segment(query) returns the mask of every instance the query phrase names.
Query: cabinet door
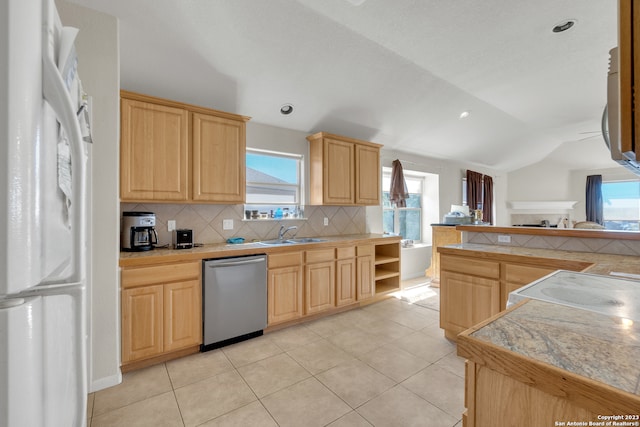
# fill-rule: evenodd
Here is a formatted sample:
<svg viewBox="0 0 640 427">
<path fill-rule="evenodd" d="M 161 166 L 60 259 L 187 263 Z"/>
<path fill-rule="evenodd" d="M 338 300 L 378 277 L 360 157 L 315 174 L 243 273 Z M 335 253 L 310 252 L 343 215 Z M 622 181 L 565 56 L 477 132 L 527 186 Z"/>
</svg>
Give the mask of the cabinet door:
<svg viewBox="0 0 640 427">
<path fill-rule="evenodd" d="M 440 290 L 441 294 L 440 319 L 440 327 L 445 329 L 449 338 L 454 338 L 457 334 L 482 321 L 500 312 L 500 284 L 499 280 L 477 277 L 444 270 L 441 274 Z"/>
<path fill-rule="evenodd" d="M 226 203 L 245 203 L 245 156 L 246 146 L 245 125 L 243 121 L 234 120 L 208 115 L 193 113 L 193 200 Z"/>
<path fill-rule="evenodd" d="M 121 199 L 125 201 L 153 200 L 166 201 L 183 201 L 188 199 L 188 169 L 189 157 L 188 134 L 188 114 L 186 110 L 145 102 L 131 100 L 123 98 L 121 104 L 120 193 Z"/>
<path fill-rule="evenodd" d="M 189 280 L 191 281 L 177 282 L 164 285 L 164 351 L 167 352 L 200 344 L 202 343 L 201 320 L 201 310 L 202 312 L 200 280 Z"/>
<path fill-rule="evenodd" d="M 163 285 L 154 285 L 122 290 L 121 297 L 122 319 L 122 359 L 123 363 L 158 355 L 163 352 Z"/>
<path fill-rule="evenodd" d="M 376 147 L 372 147 L 359 144 L 355 144 L 355 203 L 363 205 L 379 205 L 381 192 L 380 177 L 381 172 L 379 155 L 380 149 Z"/>
<path fill-rule="evenodd" d="M 292 266 L 290 267 L 278 268 L 270 269 L 268 273 L 268 324 L 270 325 L 299 318 L 303 315 L 302 284 L 302 273 L 301 266 Z"/>
<path fill-rule="evenodd" d="M 335 307 L 335 263 L 334 261 L 305 265 L 305 314 L 311 314 L 323 311 Z"/>
<path fill-rule="evenodd" d="M 355 257 L 350 259 L 341 259 L 336 261 L 336 306 L 342 306 L 356 302 L 356 261 Z"/>
<path fill-rule="evenodd" d="M 323 192 L 324 204 L 348 205 L 353 204 L 355 199 L 354 192 L 354 144 L 352 143 L 326 138 L 323 145 Z"/>
<path fill-rule="evenodd" d="M 503 263 L 502 267 L 504 280 L 501 291 L 501 304 L 500 309 L 505 311 L 509 293 L 518 289 L 557 270 L 556 268 L 541 266 L 533 266 L 508 263 Z"/>
<path fill-rule="evenodd" d="M 374 256 L 363 256 L 357 258 L 356 265 L 357 263 L 357 276 L 356 280 L 357 284 L 357 300 L 359 301 L 371 298 L 375 295 L 375 280 L 374 275 L 375 273 Z"/>
</svg>

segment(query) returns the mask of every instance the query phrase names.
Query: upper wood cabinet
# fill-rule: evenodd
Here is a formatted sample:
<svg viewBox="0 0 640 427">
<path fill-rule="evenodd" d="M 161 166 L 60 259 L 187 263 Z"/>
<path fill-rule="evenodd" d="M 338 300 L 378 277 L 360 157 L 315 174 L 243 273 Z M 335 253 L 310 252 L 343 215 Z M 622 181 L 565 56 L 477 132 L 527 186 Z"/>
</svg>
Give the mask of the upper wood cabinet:
<svg viewBox="0 0 640 427">
<path fill-rule="evenodd" d="M 245 173 L 246 125 L 247 117 L 121 90 L 121 201 L 136 201 L 183 202 L 240 204 L 245 202 Z"/>
<path fill-rule="evenodd" d="M 380 181 L 380 149 L 382 145 L 321 132 L 307 137 L 310 145 L 310 201 L 312 205 L 379 205 L 381 188 Z"/>
<path fill-rule="evenodd" d="M 122 200 L 159 200 L 186 201 L 188 197 L 188 170 L 189 150 L 188 131 L 189 127 L 187 110 L 158 104 L 123 98 L 121 104 L 121 156 L 120 160 L 121 196 Z"/>
<path fill-rule="evenodd" d="M 237 120 L 232 120 L 211 115 L 193 113 L 192 125 L 193 133 L 193 201 L 209 201 L 242 204 L 245 200 L 245 154 L 246 150 L 245 139 L 245 123 Z"/>
</svg>

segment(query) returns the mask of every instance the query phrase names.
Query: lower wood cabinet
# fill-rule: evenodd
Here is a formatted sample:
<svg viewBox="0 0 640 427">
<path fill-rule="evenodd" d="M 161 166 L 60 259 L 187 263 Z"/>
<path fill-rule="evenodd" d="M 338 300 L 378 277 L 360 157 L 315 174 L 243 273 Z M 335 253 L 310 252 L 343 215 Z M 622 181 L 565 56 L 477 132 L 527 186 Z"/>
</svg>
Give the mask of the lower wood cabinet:
<svg viewBox="0 0 640 427">
<path fill-rule="evenodd" d="M 490 259 L 441 253 L 440 262 L 440 326 L 445 332 L 445 336 L 454 341 L 459 333 L 506 309 L 506 305 L 509 293 L 559 269 L 581 271 L 590 265 L 590 263 L 557 259 L 533 258 L 525 256 L 519 257 L 511 256 L 508 261 L 497 255 Z M 522 262 L 513 261 L 514 258 L 521 258 Z"/>
<path fill-rule="evenodd" d="M 375 259 L 372 245 L 368 245 L 366 246 L 358 246 L 358 256 L 356 260 L 356 281 L 357 287 L 356 292 L 358 301 L 366 300 L 375 297 Z"/>
<path fill-rule="evenodd" d="M 195 262 L 168 264 L 159 266 L 124 269 L 122 275 L 121 307 L 122 315 L 122 360 L 123 366 L 130 363 L 165 355 L 175 351 L 199 346 L 202 342 L 200 261 Z"/>
<path fill-rule="evenodd" d="M 329 261 L 320 263 L 305 265 L 305 314 L 311 314 L 321 312 L 335 307 L 335 261 Z"/>
<path fill-rule="evenodd" d="M 267 282 L 268 308 L 268 324 L 271 325 L 297 319 L 303 316 L 303 289 L 302 256 L 302 252 L 293 252 L 289 253 L 268 255 L 268 278 Z"/>
<path fill-rule="evenodd" d="M 346 305 L 351 304 L 356 302 L 356 280 L 357 276 L 356 271 L 356 259 L 354 256 L 353 258 L 341 259 L 336 260 L 336 306 L 340 307 Z"/>
<path fill-rule="evenodd" d="M 467 329 L 471 326 L 496 314 L 500 311 L 500 262 L 479 260 L 463 257 L 441 256 L 440 294 L 441 301 L 440 308 L 440 327 L 445 330 L 445 336 L 450 339 L 454 339 L 457 334 Z"/>
</svg>

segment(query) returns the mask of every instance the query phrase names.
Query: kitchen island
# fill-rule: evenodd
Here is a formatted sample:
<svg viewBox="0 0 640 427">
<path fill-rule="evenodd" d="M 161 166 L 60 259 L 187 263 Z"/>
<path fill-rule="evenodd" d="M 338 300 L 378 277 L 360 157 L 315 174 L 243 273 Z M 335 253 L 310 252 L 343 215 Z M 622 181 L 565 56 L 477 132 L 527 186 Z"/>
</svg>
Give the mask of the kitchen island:
<svg viewBox="0 0 640 427">
<path fill-rule="evenodd" d="M 597 313 L 538 300 L 527 300 L 485 321 L 458 335 L 458 355 L 467 359 L 465 397 L 467 410 L 463 416 L 463 427 L 502 427 L 513 426 L 526 427 L 586 425 L 617 426 L 640 426 L 640 364 L 637 357 L 640 352 L 640 326 L 637 321 Z"/>
</svg>

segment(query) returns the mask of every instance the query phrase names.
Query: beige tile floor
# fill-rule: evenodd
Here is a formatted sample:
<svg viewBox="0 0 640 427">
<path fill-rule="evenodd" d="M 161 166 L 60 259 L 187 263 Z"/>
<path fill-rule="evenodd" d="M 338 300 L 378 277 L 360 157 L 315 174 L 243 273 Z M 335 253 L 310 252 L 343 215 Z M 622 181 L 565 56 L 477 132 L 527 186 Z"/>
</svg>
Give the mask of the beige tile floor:
<svg viewBox="0 0 640 427">
<path fill-rule="evenodd" d="M 262 337 L 125 374 L 123 384 L 89 395 L 88 422 L 91 427 L 116 426 L 238 426 L 244 427 L 277 426 L 311 427 L 316 426 L 411 426 L 446 427 L 461 426 L 464 389 L 464 361 L 455 355 L 455 345 L 446 340 L 438 326 L 438 293 L 430 288 L 422 287 L 420 292 L 408 297 L 414 303 L 392 298 L 361 308 L 267 334 Z"/>
</svg>

